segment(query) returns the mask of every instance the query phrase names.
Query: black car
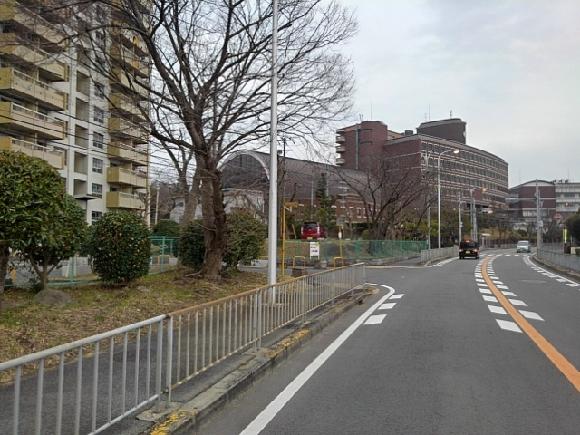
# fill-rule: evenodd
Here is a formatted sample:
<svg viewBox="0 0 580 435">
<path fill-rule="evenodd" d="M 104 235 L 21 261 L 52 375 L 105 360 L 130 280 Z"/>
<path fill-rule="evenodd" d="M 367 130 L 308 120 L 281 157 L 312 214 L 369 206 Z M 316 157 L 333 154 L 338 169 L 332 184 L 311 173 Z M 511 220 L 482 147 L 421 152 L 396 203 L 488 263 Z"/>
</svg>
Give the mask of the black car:
<svg viewBox="0 0 580 435">
<path fill-rule="evenodd" d="M 474 241 L 468 240 L 460 242 L 459 251 L 459 259 L 463 259 L 466 257 L 473 257 L 479 260 L 479 244 Z"/>
</svg>

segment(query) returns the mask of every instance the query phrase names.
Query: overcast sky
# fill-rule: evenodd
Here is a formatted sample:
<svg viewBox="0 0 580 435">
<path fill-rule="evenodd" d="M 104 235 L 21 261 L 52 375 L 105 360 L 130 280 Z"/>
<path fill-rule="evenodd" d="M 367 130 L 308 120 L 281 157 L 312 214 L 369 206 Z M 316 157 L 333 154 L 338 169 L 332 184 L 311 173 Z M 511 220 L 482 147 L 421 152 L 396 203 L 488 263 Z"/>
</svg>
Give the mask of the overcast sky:
<svg viewBox="0 0 580 435">
<path fill-rule="evenodd" d="M 416 128 L 426 117 L 430 108 L 431 120 L 449 118 L 449 112 L 467 122 L 467 144 L 495 153 L 508 162 L 510 186 L 535 178 L 553 179 L 566 178 L 580 180 L 580 0 L 340 0 L 346 5 L 353 8 L 358 18 L 360 28 L 358 34 L 344 50 L 354 61 L 357 88 L 353 121 L 361 114 L 365 120 L 380 120 L 396 131 Z"/>
</svg>

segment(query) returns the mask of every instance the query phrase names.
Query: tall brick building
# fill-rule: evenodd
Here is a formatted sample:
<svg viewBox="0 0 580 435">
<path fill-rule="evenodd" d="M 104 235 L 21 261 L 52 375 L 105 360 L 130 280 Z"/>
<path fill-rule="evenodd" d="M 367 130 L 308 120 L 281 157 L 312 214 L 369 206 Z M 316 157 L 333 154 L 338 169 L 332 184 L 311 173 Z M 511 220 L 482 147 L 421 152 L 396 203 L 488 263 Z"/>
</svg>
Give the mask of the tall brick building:
<svg viewBox="0 0 580 435">
<path fill-rule="evenodd" d="M 337 165 L 350 169 L 369 170 L 379 161 L 387 160 L 409 168 L 409 174 L 417 178 L 417 182 L 427 178 L 436 179 L 438 156 L 445 151 L 441 158 L 441 184 L 443 201 L 456 203 L 461 195 L 464 201 L 474 199 L 477 207 L 505 208 L 505 202 L 508 192 L 508 163 L 496 155 L 466 144 L 466 123 L 460 119 L 455 118 L 446 120 L 424 122 L 417 129 L 415 134 L 411 129 L 400 133 L 389 130 L 387 125 L 379 121 L 366 121 L 337 130 L 336 137 Z M 459 154 L 453 154 L 451 150 L 459 150 Z M 427 173 L 433 176 L 426 177 Z"/>
</svg>

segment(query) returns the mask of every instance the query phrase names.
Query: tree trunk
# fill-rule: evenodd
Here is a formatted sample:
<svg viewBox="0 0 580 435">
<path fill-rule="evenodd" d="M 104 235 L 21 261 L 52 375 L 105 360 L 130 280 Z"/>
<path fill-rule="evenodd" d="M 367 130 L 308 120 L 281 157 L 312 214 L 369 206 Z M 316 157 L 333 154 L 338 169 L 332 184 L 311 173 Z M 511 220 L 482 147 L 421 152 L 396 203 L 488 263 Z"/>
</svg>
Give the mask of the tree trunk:
<svg viewBox="0 0 580 435">
<path fill-rule="evenodd" d="M 197 164 L 199 169 L 201 178 L 201 195 L 203 215 L 203 223 L 205 252 L 204 263 L 201 270 L 201 274 L 210 279 L 219 279 L 226 245 L 226 217 L 222 194 L 220 173 L 213 161 L 209 159 L 204 159 L 202 165 Z"/>
<path fill-rule="evenodd" d="M 186 179 L 180 180 L 180 184 L 182 187 L 182 191 L 184 195 L 184 213 L 181 219 L 180 224 L 181 228 L 184 229 L 195 219 L 195 212 L 199 203 L 200 193 L 200 178 L 199 171 L 197 168 L 192 179 L 191 188 Z"/>
<path fill-rule="evenodd" d="M 7 271 L 10 252 L 8 246 L 0 243 L 0 310 L 2 309 L 3 303 L 4 294 L 5 286 L 5 279 Z"/>
<path fill-rule="evenodd" d="M 42 266 L 40 278 L 41 291 L 44 290 L 48 289 L 48 279 L 49 273 L 48 266 L 45 260 L 45 262 Z"/>
</svg>

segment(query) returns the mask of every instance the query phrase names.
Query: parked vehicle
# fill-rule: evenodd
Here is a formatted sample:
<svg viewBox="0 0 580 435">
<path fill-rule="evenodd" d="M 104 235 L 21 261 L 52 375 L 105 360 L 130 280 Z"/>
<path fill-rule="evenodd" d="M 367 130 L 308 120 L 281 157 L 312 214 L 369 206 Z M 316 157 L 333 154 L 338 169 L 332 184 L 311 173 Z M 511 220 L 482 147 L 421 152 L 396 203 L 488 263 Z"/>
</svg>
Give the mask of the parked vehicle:
<svg viewBox="0 0 580 435">
<path fill-rule="evenodd" d="M 324 227 L 317 222 L 313 221 L 309 222 L 304 222 L 301 228 L 301 239 L 306 240 L 317 240 L 326 238 L 326 231 Z"/>
<path fill-rule="evenodd" d="M 531 253 L 531 248 L 530 243 L 529 241 L 525 241 L 521 240 L 523 241 L 518 241 L 516 247 L 516 253 Z"/>
<path fill-rule="evenodd" d="M 479 243 L 471 240 L 465 240 L 460 242 L 459 251 L 459 259 L 463 259 L 466 257 L 474 257 L 475 259 L 479 259 Z"/>
</svg>

